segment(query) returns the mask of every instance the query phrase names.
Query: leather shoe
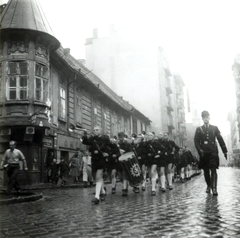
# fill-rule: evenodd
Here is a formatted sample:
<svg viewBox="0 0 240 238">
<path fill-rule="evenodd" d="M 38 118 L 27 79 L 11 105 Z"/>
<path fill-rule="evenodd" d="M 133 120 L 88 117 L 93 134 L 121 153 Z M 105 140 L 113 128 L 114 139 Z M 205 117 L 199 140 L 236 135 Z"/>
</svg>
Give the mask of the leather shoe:
<svg viewBox="0 0 240 238">
<path fill-rule="evenodd" d="M 139 193 L 139 188 L 138 187 L 134 187 L 133 191 L 136 193 Z"/>
<path fill-rule="evenodd" d="M 218 196 L 218 193 L 216 188 L 214 188 L 213 187 L 212 192 L 214 196 Z"/>
<path fill-rule="evenodd" d="M 153 196 L 157 195 L 156 194 L 156 191 L 152 191 L 151 194 Z"/>
<path fill-rule="evenodd" d="M 105 200 L 106 196 L 106 194 L 100 194 L 100 200 L 103 201 Z"/>
<path fill-rule="evenodd" d="M 128 190 L 127 189 L 123 189 L 122 192 L 122 196 L 127 196 L 128 194 Z"/>
<path fill-rule="evenodd" d="M 98 205 L 96 204 L 99 204 L 99 199 L 95 198 L 93 200 L 92 198 L 92 202 L 91 200 L 92 204 Z"/>
</svg>

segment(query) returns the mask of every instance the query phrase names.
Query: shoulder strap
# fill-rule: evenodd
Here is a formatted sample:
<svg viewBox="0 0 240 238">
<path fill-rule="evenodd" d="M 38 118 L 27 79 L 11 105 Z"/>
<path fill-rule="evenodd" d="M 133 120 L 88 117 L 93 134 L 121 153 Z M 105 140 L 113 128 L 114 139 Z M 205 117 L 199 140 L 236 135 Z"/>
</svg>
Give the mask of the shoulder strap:
<svg viewBox="0 0 240 238">
<path fill-rule="evenodd" d="M 199 128 L 204 135 L 204 132 L 201 126 Z"/>
</svg>

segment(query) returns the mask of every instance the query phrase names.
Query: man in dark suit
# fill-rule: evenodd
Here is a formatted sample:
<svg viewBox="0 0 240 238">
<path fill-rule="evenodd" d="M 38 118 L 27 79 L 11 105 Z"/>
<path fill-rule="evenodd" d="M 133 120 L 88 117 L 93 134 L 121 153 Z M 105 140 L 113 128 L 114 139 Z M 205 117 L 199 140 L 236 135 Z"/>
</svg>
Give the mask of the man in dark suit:
<svg viewBox="0 0 240 238">
<path fill-rule="evenodd" d="M 217 170 L 219 166 L 219 161 L 217 143 L 216 138 L 227 160 L 227 149 L 225 143 L 217 126 L 209 125 L 210 115 L 208 111 L 202 111 L 202 117 L 204 124 L 203 126 L 197 128 L 195 133 L 194 140 L 195 146 L 200 156 L 199 168 L 204 170 L 204 175 L 207 186 L 206 192 L 209 193 L 211 188 L 213 195 L 218 195 L 217 190 Z"/>
</svg>

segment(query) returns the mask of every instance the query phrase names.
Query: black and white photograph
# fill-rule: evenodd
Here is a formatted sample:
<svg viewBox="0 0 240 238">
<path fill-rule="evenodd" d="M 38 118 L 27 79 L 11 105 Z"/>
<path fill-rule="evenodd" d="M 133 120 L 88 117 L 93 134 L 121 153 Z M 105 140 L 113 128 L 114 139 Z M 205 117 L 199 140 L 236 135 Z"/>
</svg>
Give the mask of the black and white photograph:
<svg viewBox="0 0 240 238">
<path fill-rule="evenodd" d="M 1 25 L 0 30 L 0 211 L 0 238 L 124 238 L 131 237 L 148 238 L 152 237 L 173 238 L 240 238 L 240 41 L 240 0 L 67 0 L 0 0 Z"/>
</svg>

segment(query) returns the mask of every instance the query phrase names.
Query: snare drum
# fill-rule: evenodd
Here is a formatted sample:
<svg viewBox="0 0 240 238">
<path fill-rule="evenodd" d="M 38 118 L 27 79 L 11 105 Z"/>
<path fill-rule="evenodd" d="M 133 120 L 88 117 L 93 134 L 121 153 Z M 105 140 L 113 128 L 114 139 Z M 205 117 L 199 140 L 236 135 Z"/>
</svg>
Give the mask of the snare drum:
<svg viewBox="0 0 240 238">
<path fill-rule="evenodd" d="M 119 157 L 119 161 L 122 168 L 126 175 L 130 185 L 134 187 L 140 185 L 143 181 L 143 177 L 142 173 L 138 160 L 133 152 L 128 152 Z"/>
</svg>

